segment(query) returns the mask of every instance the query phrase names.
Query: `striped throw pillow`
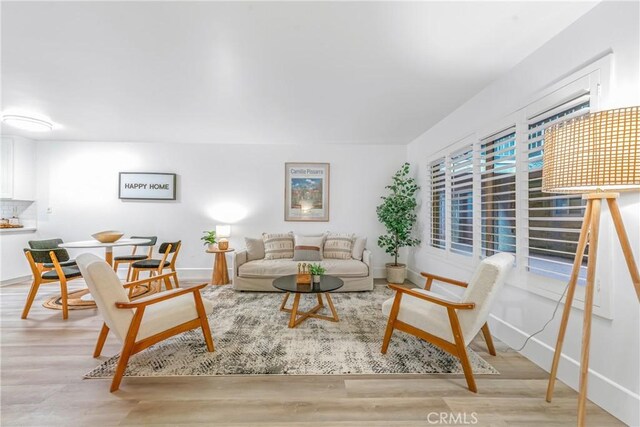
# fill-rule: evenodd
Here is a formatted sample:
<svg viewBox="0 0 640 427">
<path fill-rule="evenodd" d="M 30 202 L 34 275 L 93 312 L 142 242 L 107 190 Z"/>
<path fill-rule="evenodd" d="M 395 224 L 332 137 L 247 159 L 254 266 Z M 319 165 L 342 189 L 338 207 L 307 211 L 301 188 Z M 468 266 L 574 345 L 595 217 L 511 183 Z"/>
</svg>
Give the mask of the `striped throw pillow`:
<svg viewBox="0 0 640 427">
<path fill-rule="evenodd" d="M 337 259 L 351 259 L 352 255 L 352 247 L 355 236 L 354 234 L 328 234 L 324 246 L 324 258 Z"/>
<path fill-rule="evenodd" d="M 308 236 L 294 235 L 294 240 L 295 244 L 294 249 L 294 261 L 322 261 L 322 252 L 324 237 L 324 235 L 318 237 L 314 236 Z"/>
<path fill-rule="evenodd" d="M 265 249 L 265 255 L 264 259 L 270 260 L 277 259 L 293 258 L 294 252 L 294 244 L 293 235 L 290 233 L 262 233 Z"/>
</svg>

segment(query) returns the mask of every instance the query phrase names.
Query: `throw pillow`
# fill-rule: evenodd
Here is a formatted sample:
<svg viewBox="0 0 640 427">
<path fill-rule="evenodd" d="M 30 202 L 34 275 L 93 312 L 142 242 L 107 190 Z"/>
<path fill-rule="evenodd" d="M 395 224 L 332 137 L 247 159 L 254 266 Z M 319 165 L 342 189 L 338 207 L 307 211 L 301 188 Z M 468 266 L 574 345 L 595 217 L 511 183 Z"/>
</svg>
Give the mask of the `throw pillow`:
<svg viewBox="0 0 640 427">
<path fill-rule="evenodd" d="M 293 258 L 293 253 L 294 243 L 292 234 L 288 233 L 263 233 L 263 240 L 265 248 L 265 259 L 274 259 Z"/>
<path fill-rule="evenodd" d="M 251 261 L 265 258 L 265 245 L 263 239 L 259 238 L 249 238 L 245 237 L 245 243 L 247 254 L 247 261 Z"/>
<path fill-rule="evenodd" d="M 320 236 L 308 236 L 294 235 L 294 252 L 293 261 L 322 261 L 322 248 L 324 239 L 324 235 Z"/>
<path fill-rule="evenodd" d="M 352 255 L 352 247 L 354 238 L 354 234 L 329 234 L 325 240 L 324 249 L 324 257 L 334 259 L 351 259 Z"/>
<path fill-rule="evenodd" d="M 356 237 L 354 244 L 353 242 L 352 254 L 352 258 L 356 259 L 357 260 L 362 260 L 363 258 L 363 253 L 366 247 L 367 239 L 366 237 Z"/>
</svg>

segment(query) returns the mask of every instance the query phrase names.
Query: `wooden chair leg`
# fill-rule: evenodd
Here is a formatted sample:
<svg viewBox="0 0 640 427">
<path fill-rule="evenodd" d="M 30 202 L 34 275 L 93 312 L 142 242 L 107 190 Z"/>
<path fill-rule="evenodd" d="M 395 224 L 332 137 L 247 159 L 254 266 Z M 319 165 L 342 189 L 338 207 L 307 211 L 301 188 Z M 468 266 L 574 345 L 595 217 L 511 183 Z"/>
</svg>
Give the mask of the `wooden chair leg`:
<svg viewBox="0 0 640 427">
<path fill-rule="evenodd" d="M 111 386 L 110 391 L 114 392 L 118 390 L 127 365 L 132 352 L 142 319 L 144 311 L 144 307 L 140 307 L 135 313 L 131 323 L 126 337 L 124 341 L 120 356 Z"/>
<path fill-rule="evenodd" d="M 496 352 L 492 338 L 489 328 L 488 323 L 485 323 L 481 329 L 490 354 L 490 355 L 495 356 L 496 356 Z"/>
<path fill-rule="evenodd" d="M 120 261 L 114 260 L 113 262 L 113 266 L 114 272 L 116 272 L 117 274 L 118 268 Z"/>
<path fill-rule="evenodd" d="M 207 347 L 209 352 L 214 352 L 215 349 L 209 325 L 206 313 L 200 292 L 196 291 L 194 294 L 196 309 L 198 313 L 201 324 L 201 327 Z"/>
<path fill-rule="evenodd" d="M 171 281 L 169 277 L 165 277 L 163 280 L 165 284 L 166 289 L 169 290 L 173 289 L 173 284 L 172 286 Z"/>
<path fill-rule="evenodd" d="M 27 297 L 24 308 L 23 309 L 21 317 L 22 319 L 26 319 L 41 283 L 39 280 L 34 279 Z"/>
<path fill-rule="evenodd" d="M 64 320 L 68 319 L 68 300 L 67 283 L 65 279 L 61 278 L 60 282 L 61 294 L 61 298 L 63 317 Z"/>
<path fill-rule="evenodd" d="M 129 265 L 127 272 L 126 279 L 125 279 L 127 282 L 132 281 L 132 263 L 127 264 Z"/>
<path fill-rule="evenodd" d="M 470 391 L 477 393 L 477 388 L 468 356 L 463 336 L 455 309 L 451 308 L 447 308 L 447 309 L 457 351 L 463 370 L 468 387 Z"/>
<path fill-rule="evenodd" d="M 175 274 L 174 278 L 174 282 L 175 288 L 180 288 L 177 274 Z M 173 268 L 170 269 L 175 273 L 176 273 L 176 270 Z"/>
<path fill-rule="evenodd" d="M 393 333 L 394 327 L 395 322 L 399 311 L 402 293 L 396 292 L 395 298 L 390 312 L 387 326 L 383 340 L 381 351 L 382 354 L 386 354 L 387 352 L 391 337 Z"/>
<path fill-rule="evenodd" d="M 109 331 L 109 327 L 104 322 L 98 338 L 93 355 L 94 359 L 100 356 L 102 350 L 107 337 Z"/>
</svg>

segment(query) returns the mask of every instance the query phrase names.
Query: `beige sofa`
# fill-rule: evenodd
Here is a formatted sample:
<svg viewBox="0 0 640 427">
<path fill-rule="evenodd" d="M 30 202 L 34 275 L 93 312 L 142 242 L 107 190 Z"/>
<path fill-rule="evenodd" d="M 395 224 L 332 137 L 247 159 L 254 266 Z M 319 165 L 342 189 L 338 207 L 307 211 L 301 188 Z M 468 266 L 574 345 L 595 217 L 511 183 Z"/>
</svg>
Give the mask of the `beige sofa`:
<svg viewBox="0 0 640 427">
<path fill-rule="evenodd" d="M 233 260 L 233 289 L 241 291 L 279 291 L 272 286 L 273 280 L 278 277 L 297 273 L 297 266 L 299 262 L 289 258 L 270 260 L 262 259 L 247 261 L 247 253 L 245 249 L 234 253 Z M 345 260 L 333 259 L 326 259 L 317 262 L 325 268 L 327 274 L 339 277 L 344 281 L 344 286 L 338 290 L 343 292 L 358 291 L 368 291 L 373 290 L 373 270 L 371 266 L 371 252 L 365 249 L 362 261 L 354 259 Z"/>
</svg>

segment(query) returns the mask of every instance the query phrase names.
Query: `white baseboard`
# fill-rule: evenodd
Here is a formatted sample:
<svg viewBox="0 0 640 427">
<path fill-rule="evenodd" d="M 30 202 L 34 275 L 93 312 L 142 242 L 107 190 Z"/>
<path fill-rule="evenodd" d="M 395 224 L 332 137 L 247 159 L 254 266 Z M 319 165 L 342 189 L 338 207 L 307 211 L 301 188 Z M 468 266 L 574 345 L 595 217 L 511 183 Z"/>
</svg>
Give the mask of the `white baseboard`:
<svg viewBox="0 0 640 427">
<path fill-rule="evenodd" d="M 625 423 L 631 426 L 640 426 L 640 415 L 638 409 L 640 405 L 640 396 L 596 371 L 589 369 L 589 377 L 588 398 Z M 513 348 L 519 348 L 529 334 L 491 313 L 489 321 L 492 334 L 501 341 Z M 555 349 L 534 337 L 529 342 L 521 354 L 549 373 Z M 558 372 L 558 379 L 577 391 L 579 386 L 579 376 L 580 366 L 578 361 L 567 356 L 563 352 Z M 413 283 L 421 284 L 424 280 L 416 271 L 408 270 L 408 277 Z M 449 291 L 441 286 L 438 290 L 455 297 L 455 293 Z M 540 396 L 542 400 L 546 396 Z"/>
<path fill-rule="evenodd" d="M 31 279 L 31 275 L 24 275 L 26 276 L 21 276 L 13 278 L 0 281 L 0 287 L 7 286 L 11 285 L 30 280 Z"/>
</svg>

